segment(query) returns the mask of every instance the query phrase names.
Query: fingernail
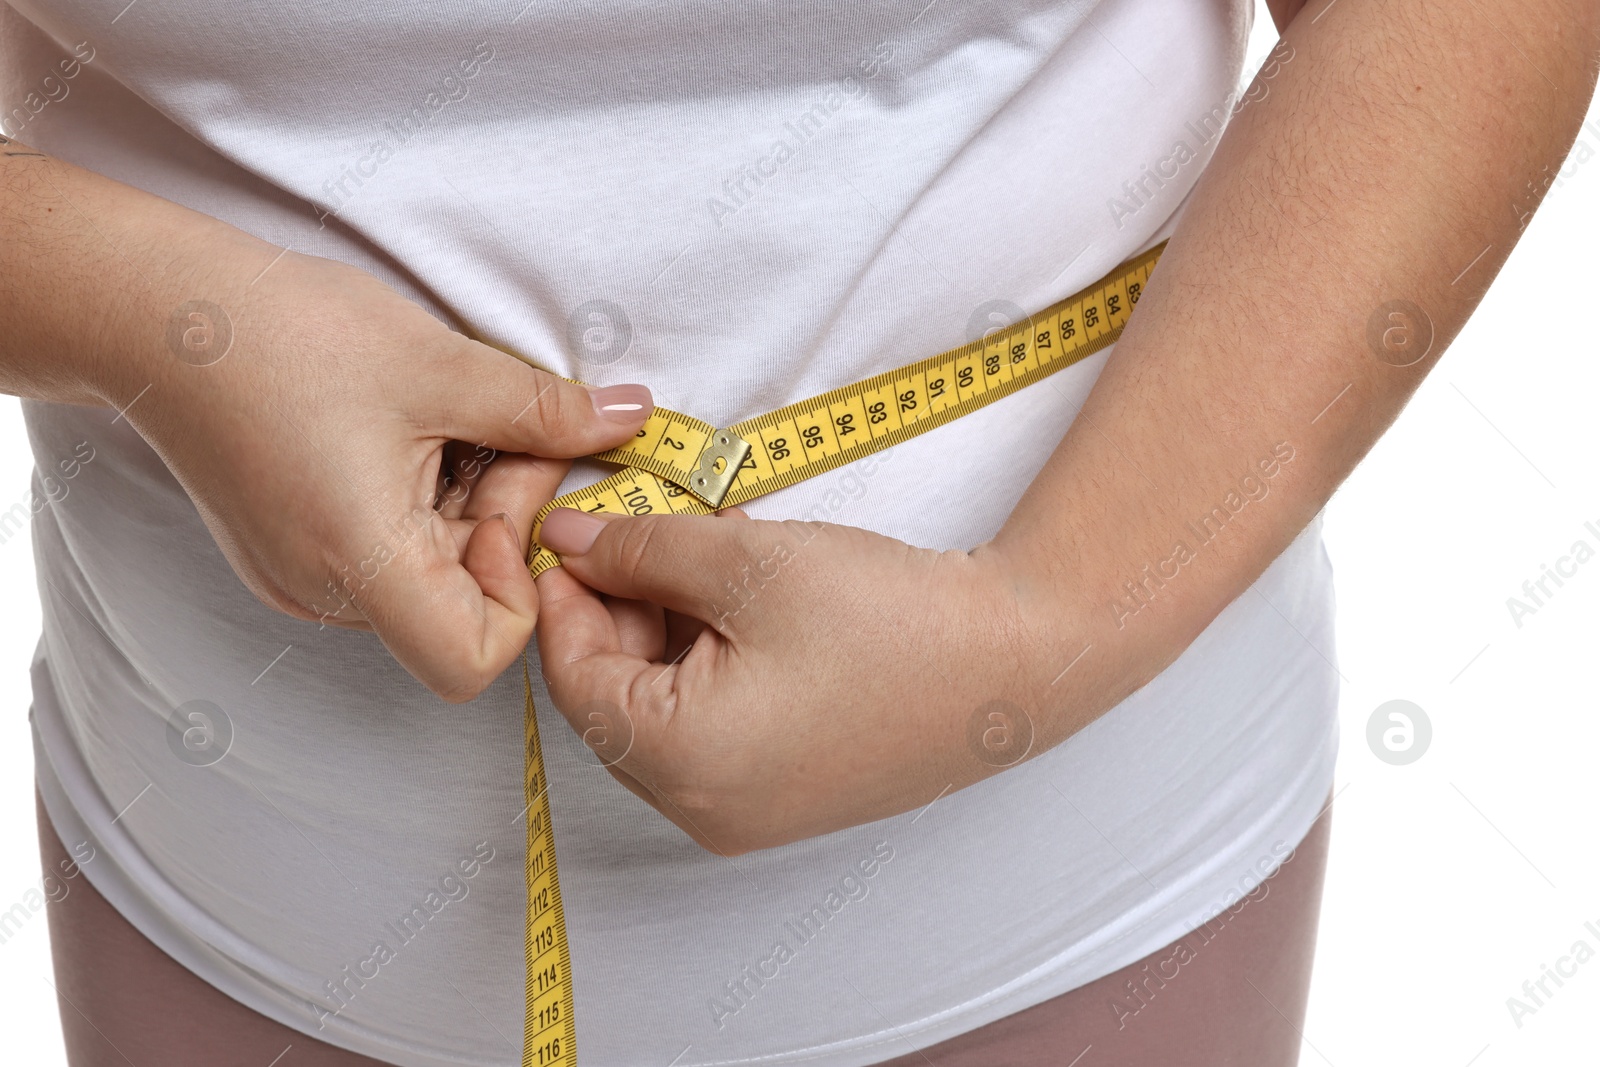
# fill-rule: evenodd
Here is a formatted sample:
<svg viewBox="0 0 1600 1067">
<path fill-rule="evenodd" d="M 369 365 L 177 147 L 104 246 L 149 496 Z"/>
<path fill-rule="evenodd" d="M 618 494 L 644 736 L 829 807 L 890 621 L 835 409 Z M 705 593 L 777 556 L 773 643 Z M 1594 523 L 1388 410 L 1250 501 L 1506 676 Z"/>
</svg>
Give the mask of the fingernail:
<svg viewBox="0 0 1600 1067">
<path fill-rule="evenodd" d="M 509 539 L 515 549 L 520 553 L 522 549 L 518 533 L 512 521 L 507 513 L 503 512 L 491 517 L 491 519 L 498 518 L 503 524 Z"/>
<path fill-rule="evenodd" d="M 647 386 L 640 384 L 620 384 L 599 388 L 589 387 L 596 412 L 604 418 L 614 422 L 629 424 L 637 423 L 648 417 L 653 409 L 653 398 Z"/>
<path fill-rule="evenodd" d="M 542 522 L 538 537 L 539 542 L 545 547 L 563 556 L 577 556 L 588 553 L 607 521 L 592 514 L 572 508 L 557 508 L 549 513 Z"/>
</svg>

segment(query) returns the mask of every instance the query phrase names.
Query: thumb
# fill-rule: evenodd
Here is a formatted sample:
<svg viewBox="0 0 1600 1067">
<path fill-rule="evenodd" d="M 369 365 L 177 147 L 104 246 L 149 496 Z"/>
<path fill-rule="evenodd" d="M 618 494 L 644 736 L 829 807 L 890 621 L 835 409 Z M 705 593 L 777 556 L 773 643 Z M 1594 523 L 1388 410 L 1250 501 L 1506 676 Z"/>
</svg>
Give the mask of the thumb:
<svg viewBox="0 0 1600 1067">
<path fill-rule="evenodd" d="M 430 362 L 430 383 L 409 393 L 434 407 L 431 412 L 419 413 L 420 420 L 432 433 L 504 451 L 526 453 L 549 458 L 574 458 L 616 447 L 634 437 L 654 409 L 651 391 L 643 384 L 618 384 L 593 389 L 525 363 L 501 350 L 453 336 L 448 357 Z"/>
<path fill-rule="evenodd" d="M 536 536 L 541 544 L 560 555 L 569 573 L 591 588 L 612 596 L 646 601 L 719 627 L 771 580 L 799 546 L 789 523 L 726 520 L 715 516 L 673 515 L 623 516 L 558 507 L 545 517 Z"/>
</svg>

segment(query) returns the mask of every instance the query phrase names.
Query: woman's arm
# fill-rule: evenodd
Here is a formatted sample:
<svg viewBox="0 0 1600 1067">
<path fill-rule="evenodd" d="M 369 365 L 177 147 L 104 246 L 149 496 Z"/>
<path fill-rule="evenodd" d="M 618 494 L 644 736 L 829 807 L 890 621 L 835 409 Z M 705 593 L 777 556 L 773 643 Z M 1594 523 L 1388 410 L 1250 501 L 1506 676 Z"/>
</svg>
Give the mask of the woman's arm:
<svg viewBox="0 0 1600 1067">
<path fill-rule="evenodd" d="M 1059 602 L 1077 605 L 1054 630 L 1061 648 L 1093 648 L 1056 690 L 1051 735 L 1068 735 L 1163 669 L 1287 547 L 1390 424 L 1486 291 L 1572 143 L 1594 86 L 1600 7 L 1591 0 L 1332 0 L 1303 7 L 1285 34 L 1295 59 L 1279 66 L 1268 96 L 1245 107 L 1230 125 L 1128 327 L 1070 431 L 991 548 L 1025 562 L 1037 619 L 1062 618 Z"/>
<path fill-rule="evenodd" d="M 620 780 L 707 847 L 726 853 L 774 845 L 914 809 L 1062 741 L 1157 675 L 1289 545 L 1385 429 L 1480 299 L 1572 141 L 1593 87 L 1600 9 L 1592 0 L 1331 0 L 1296 14 L 1286 36 L 1294 52 L 1229 127 L 1131 321 L 1073 426 L 997 538 L 970 553 L 934 553 L 849 527 L 673 516 L 611 517 L 557 509 L 539 535 L 567 564 L 541 574 L 540 648 L 552 698 Z"/>
<path fill-rule="evenodd" d="M 266 604 L 303 619 L 376 631 L 399 661 L 442 696 L 460 701 L 475 696 L 519 656 L 533 629 L 538 599 L 523 561 L 535 511 L 552 496 L 568 465 L 549 458 L 582 455 L 628 440 L 649 412 L 649 393 L 638 385 L 591 393 L 452 332 L 421 308 L 357 268 L 278 249 L 224 223 L 43 154 L 13 139 L 0 144 L 0 391 L 53 402 L 105 405 L 104 424 L 126 420 L 149 441 L 187 491 L 238 575 Z"/>
</svg>

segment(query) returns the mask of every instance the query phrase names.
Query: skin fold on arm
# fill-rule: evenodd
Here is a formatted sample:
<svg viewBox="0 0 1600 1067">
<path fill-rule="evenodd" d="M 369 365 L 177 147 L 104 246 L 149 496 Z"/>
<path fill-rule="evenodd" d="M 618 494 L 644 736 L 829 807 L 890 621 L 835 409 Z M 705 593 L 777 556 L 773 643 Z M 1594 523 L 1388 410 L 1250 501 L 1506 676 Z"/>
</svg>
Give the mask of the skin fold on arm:
<svg viewBox="0 0 1600 1067">
<path fill-rule="evenodd" d="M 858 531 L 720 518 L 591 518 L 555 511 L 540 535 L 567 563 L 541 576 L 540 645 L 552 697 L 627 786 L 707 847 L 732 854 L 912 810 L 994 773 L 967 744 L 974 709 L 999 699 L 1026 719 L 1034 754 L 1069 737 L 1162 671 L 1309 523 L 1396 416 L 1483 296 L 1571 145 L 1594 87 L 1600 6 L 1589 0 L 1316 0 L 1300 11 L 1292 1 L 1273 5 L 1293 56 L 1232 120 L 1128 326 L 1076 420 L 996 539 L 968 553 L 928 553 Z M 736 616 L 717 606 L 744 566 L 777 558 L 779 574 Z M 1206 542 L 1191 531 L 1216 511 Z"/>
</svg>

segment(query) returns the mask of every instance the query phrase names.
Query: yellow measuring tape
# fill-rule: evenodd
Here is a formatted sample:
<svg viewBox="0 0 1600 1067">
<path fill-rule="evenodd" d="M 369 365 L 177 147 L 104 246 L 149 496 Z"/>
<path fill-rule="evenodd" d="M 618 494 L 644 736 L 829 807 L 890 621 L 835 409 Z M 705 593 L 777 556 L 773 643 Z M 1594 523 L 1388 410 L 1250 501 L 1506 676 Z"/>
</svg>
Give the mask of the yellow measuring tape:
<svg viewBox="0 0 1600 1067">
<path fill-rule="evenodd" d="M 1113 343 L 1120 334 L 1165 246 L 1164 242 L 1081 291 L 1027 319 L 960 348 L 722 429 L 658 406 L 632 442 L 594 456 L 624 469 L 594 484 L 556 498 L 538 512 L 529 569 L 535 575 L 560 564 L 558 556 L 538 545 L 537 531 L 545 516 L 558 506 L 623 515 L 709 513 L 720 507 L 734 506 L 853 461 L 954 420 L 1071 365 Z M 546 777 L 529 678 L 525 661 L 526 798 L 528 802 L 525 1067 L 573 1067 L 577 1064 L 570 955 L 560 893 Z"/>
</svg>

